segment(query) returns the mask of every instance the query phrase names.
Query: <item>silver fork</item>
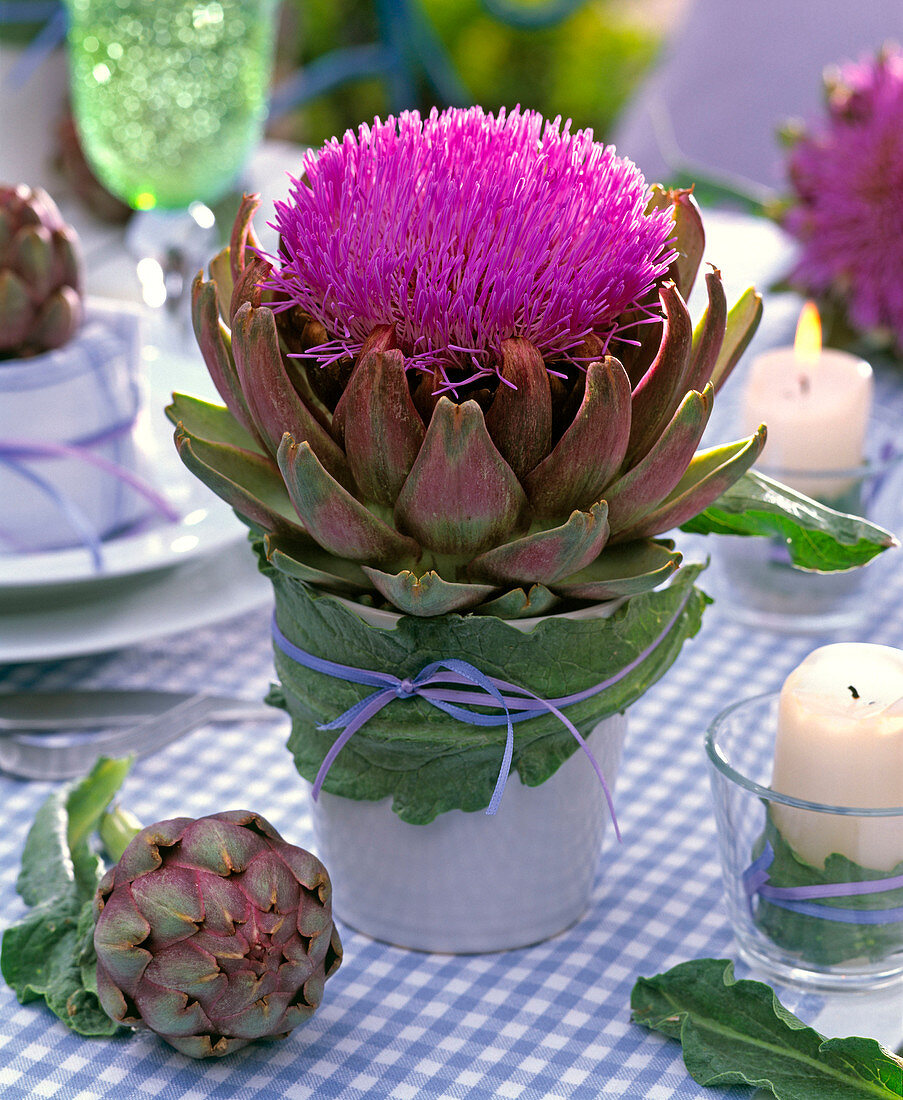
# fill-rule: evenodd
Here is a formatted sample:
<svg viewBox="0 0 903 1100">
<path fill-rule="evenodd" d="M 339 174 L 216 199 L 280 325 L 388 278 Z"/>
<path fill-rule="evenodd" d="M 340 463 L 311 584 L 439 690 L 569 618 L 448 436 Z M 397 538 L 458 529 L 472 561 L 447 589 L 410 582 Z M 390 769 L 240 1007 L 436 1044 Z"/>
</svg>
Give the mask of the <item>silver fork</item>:
<svg viewBox="0 0 903 1100">
<path fill-rule="evenodd" d="M 199 692 L 162 713 L 147 718 L 125 729 L 112 729 L 82 740 L 65 741 L 43 734 L 40 738 L 8 737 L 0 739 L 0 770 L 18 778 L 53 780 L 71 778 L 85 773 L 99 755 L 115 756 L 130 755 L 142 756 L 154 752 L 200 726 L 222 709 L 222 701 Z"/>
</svg>

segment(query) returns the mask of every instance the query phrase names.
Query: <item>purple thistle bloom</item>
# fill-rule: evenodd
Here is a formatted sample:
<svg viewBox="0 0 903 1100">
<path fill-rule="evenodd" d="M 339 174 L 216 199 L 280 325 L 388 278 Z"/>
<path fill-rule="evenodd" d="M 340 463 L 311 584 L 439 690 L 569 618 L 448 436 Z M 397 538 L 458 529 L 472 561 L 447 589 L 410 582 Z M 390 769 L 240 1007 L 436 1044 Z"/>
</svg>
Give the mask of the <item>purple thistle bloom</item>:
<svg viewBox="0 0 903 1100">
<path fill-rule="evenodd" d="M 405 357 L 424 370 L 455 368 L 481 377 L 497 366 L 503 339 L 518 335 L 531 341 L 546 359 L 567 358 L 591 332 L 610 339 L 621 314 L 644 299 L 675 255 L 669 243 L 674 231 L 670 209 L 645 213 L 649 193 L 637 167 L 594 140 L 589 130 L 570 133 L 569 125 L 516 109 L 493 116 L 476 107 L 433 112 L 424 120 L 414 111 L 363 127 L 304 156 L 304 179 L 292 179 L 289 202 L 277 202 L 274 228 L 280 232 L 282 253 L 267 284 L 324 325 L 331 341 L 315 349 L 319 359 L 358 353 L 375 325 L 392 324 Z"/>
<path fill-rule="evenodd" d="M 819 131 L 802 135 L 796 141 L 788 161 L 789 179 L 794 191 L 794 204 L 784 216 L 783 225 L 801 244 L 801 254 L 791 279 L 812 296 L 826 295 L 845 304 L 851 322 L 857 330 L 889 329 L 903 348 L 903 253 L 899 246 L 903 230 L 903 53 L 898 48 L 887 48 L 875 58 L 849 64 L 826 76 L 828 118 Z"/>
</svg>

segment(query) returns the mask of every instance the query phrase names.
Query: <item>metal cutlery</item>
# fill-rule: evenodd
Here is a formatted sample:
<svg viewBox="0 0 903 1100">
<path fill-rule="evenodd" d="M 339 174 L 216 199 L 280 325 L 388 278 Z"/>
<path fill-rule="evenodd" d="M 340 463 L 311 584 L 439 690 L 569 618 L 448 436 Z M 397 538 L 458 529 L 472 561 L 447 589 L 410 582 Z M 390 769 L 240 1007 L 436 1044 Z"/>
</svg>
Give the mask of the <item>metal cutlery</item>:
<svg viewBox="0 0 903 1100">
<path fill-rule="evenodd" d="M 281 712 L 263 704 L 233 698 L 199 693 L 85 691 L 44 693 L 0 693 L 0 770 L 20 778 L 49 780 L 70 778 L 85 772 L 99 755 L 145 755 L 165 746 L 194 729 L 210 722 L 252 720 L 277 717 Z"/>
<path fill-rule="evenodd" d="M 99 690 L 70 690 L 43 692 L 0 692 L 0 738 L 11 733 L 109 728 L 134 725 L 140 719 L 164 713 L 186 700 L 196 697 L 196 693 L 147 690 Z M 219 717 L 233 719 L 273 716 L 274 710 L 260 702 L 219 695 L 203 694 L 214 705 L 209 718 Z"/>
</svg>

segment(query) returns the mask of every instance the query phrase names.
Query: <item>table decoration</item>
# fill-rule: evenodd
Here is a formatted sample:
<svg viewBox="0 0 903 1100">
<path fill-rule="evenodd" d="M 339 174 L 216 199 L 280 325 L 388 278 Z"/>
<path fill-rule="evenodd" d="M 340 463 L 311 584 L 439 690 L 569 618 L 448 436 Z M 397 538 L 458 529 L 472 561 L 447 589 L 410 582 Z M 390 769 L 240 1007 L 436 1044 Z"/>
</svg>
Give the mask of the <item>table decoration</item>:
<svg viewBox="0 0 903 1100">
<path fill-rule="evenodd" d="M 740 432 L 765 420 L 769 426 L 768 441 L 756 466 L 765 474 L 841 512 L 864 516 L 894 531 L 903 529 L 903 448 L 898 444 L 896 423 L 873 410 L 874 377 L 870 363 L 845 350 L 822 347 L 820 315 L 812 302 L 802 308 L 793 347 L 776 347 L 756 357 L 750 365 L 740 395 L 737 419 Z M 870 611 L 870 594 L 878 590 L 884 575 L 882 568 L 829 575 L 804 574 L 795 568 L 781 538 L 758 543 L 729 538 L 719 541 L 715 557 L 722 592 L 745 622 L 796 632 L 856 627 Z"/>
<path fill-rule="evenodd" d="M 119 304 L 82 301 L 82 268 L 77 236 L 46 192 L 23 185 L 0 187 L 0 491 L 4 503 L 0 538 L 14 554 L 83 546 L 89 551 L 95 571 L 101 568 L 101 541 L 154 512 L 174 519 L 172 506 L 143 478 L 133 432 L 142 402 L 137 373 L 140 354 L 137 310 Z"/>
<path fill-rule="evenodd" d="M 380 121 L 308 155 L 287 203 L 276 203 L 279 257 L 261 256 L 250 223 L 257 200 L 244 201 L 228 249 L 192 287 L 195 330 L 225 408 L 177 394 L 169 410 L 182 460 L 248 522 L 276 595 L 276 661 L 283 687 L 272 697 L 292 713 L 295 764 L 314 787 L 343 799 L 380 802 L 413 828 L 440 831 L 447 811 L 498 810 L 507 780 L 538 788 L 579 748 L 593 767 L 593 726 L 627 707 L 666 670 L 698 625 L 707 597 L 694 586 L 700 565 L 686 565 L 663 533 L 689 521 L 701 533 L 786 534 L 796 562 L 825 570 L 866 561 L 894 541 L 886 532 L 807 501 L 749 471 L 766 433 L 696 453 L 715 393 L 743 352 L 761 311 L 752 289 L 729 312 L 718 271 L 706 274 L 709 306 L 695 333 L 685 303 L 705 243 L 701 219 L 688 191 L 649 190 L 634 166 L 581 133 L 518 110 L 493 116 L 474 108 Z M 513 839 L 508 858 L 524 867 L 524 898 L 536 892 L 533 857 Z M 460 866 L 447 874 L 493 879 L 479 852 L 461 851 Z M 619 600 L 609 615 L 568 619 L 567 612 Z M 368 623 L 371 608 L 400 616 L 389 629 Z M 510 621 L 538 616 L 542 621 L 524 634 Z M 337 912 L 343 913 L 342 883 L 336 880 Z M 526 942 L 513 927 L 507 947 Z"/>
<path fill-rule="evenodd" d="M 41 998 L 73 1030 L 85 1036 L 111 1036 L 132 1029 L 150 1029 L 181 1052 L 195 1058 L 222 1057 L 257 1039 L 282 1039 L 313 1014 L 322 999 L 325 981 L 341 964 L 342 946 L 331 915 L 331 886 L 328 873 L 316 856 L 287 842 L 261 815 L 242 810 L 165 820 L 144 828 L 119 806 L 106 810 L 130 768 L 131 760 L 100 758 L 88 776 L 51 794 L 40 809 L 27 838 L 17 888 L 31 912 L 5 931 L 0 948 L 0 970 L 23 1002 Z M 107 869 L 91 844 L 96 832 L 115 864 Z"/>
<path fill-rule="evenodd" d="M 863 464 L 866 437 L 872 410 L 874 385 L 872 368 L 866 361 L 847 352 L 822 347 L 820 318 L 817 309 L 811 301 L 802 308 L 793 348 L 780 347 L 761 354 L 752 361 L 744 381 L 740 414 L 740 432 L 752 431 L 762 422 L 768 423 L 768 439 L 759 463 L 767 468 L 788 471 L 783 482 L 800 492 L 836 506 L 845 504 L 851 485 L 847 480 L 833 481 L 824 478 L 824 471 L 856 468 Z M 806 472 L 817 476 L 807 479 Z"/>
<path fill-rule="evenodd" d="M 790 191 L 774 210 L 782 226 L 799 243 L 799 255 L 787 280 L 806 295 L 816 297 L 828 321 L 829 342 L 837 347 L 859 340 L 871 348 L 887 351 L 897 362 L 903 350 L 903 265 L 892 226 L 897 225 L 899 184 L 903 167 L 903 55 L 899 45 L 887 45 L 874 56 L 828 68 L 824 77 L 825 117 L 808 125 L 797 121 L 784 126 Z"/>
<path fill-rule="evenodd" d="M 714 720 L 706 738 L 728 906 L 740 951 L 746 960 L 786 979 L 824 988 L 872 988 L 903 974 L 903 772 L 899 766 L 903 747 L 903 652 L 867 643 L 841 643 L 816 649 L 787 677 L 780 693 L 756 697 L 728 708 Z"/>
<path fill-rule="evenodd" d="M 749 1085 L 766 1091 L 779 1100 L 819 1100 L 826 1096 L 843 1096 L 845 1100 L 898 1097 L 903 1089 L 903 1061 L 873 1039 L 858 1037 L 828 1038 L 807 1025 L 781 1003 L 773 989 L 761 982 L 735 978 L 730 960 L 705 958 L 678 964 L 665 973 L 638 980 L 631 994 L 631 1020 L 681 1042 L 686 1068 L 694 1080 L 705 1086 Z"/>
</svg>

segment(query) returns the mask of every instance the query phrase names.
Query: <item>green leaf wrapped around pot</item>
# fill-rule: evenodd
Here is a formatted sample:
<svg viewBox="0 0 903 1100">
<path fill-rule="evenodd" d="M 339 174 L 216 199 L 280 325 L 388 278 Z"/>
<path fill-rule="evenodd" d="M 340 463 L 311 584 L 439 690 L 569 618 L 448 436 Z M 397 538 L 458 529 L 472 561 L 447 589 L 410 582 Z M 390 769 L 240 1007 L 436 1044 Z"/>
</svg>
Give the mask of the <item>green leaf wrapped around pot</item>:
<svg viewBox="0 0 903 1100">
<path fill-rule="evenodd" d="M 294 577 L 278 566 L 279 551 L 270 543 L 270 563 L 260 542 L 255 543 L 262 567 L 273 583 L 279 627 L 295 646 L 332 662 L 413 679 L 431 662 L 442 662 L 452 656 L 479 669 L 483 675 L 514 684 L 542 699 L 558 699 L 602 684 L 607 686 L 566 707 L 568 718 L 585 738 L 603 718 L 623 712 L 670 668 L 686 640 L 697 634 L 709 598 L 694 585 L 702 566 L 693 563 L 681 569 L 670 584 L 597 609 L 585 616 L 544 615 L 536 624 L 503 622 L 492 602 L 485 604 L 486 614 L 442 614 L 423 617 L 382 613 L 369 623 L 352 603 L 316 591 L 308 577 Z M 376 801 L 391 797 L 393 811 L 408 824 L 426 824 L 451 809 L 477 811 L 489 805 L 505 750 L 506 725 L 484 726 L 457 722 L 419 696 L 392 703 L 369 718 L 334 758 L 322 790 L 348 798 Z M 289 746 L 300 774 L 313 783 L 336 738 L 336 730 L 323 727 L 366 697 L 372 688 L 306 667 L 277 647 L 274 660 L 281 685 L 269 699 L 288 710 L 293 720 Z M 579 748 L 575 738 L 552 711 L 516 724 L 511 767 L 526 787 L 542 785 Z M 543 593 L 535 588 L 510 594 L 512 618 L 544 613 Z M 592 578 L 593 585 L 630 584 L 623 561 L 608 578 Z M 663 547 L 641 563 L 649 573 L 660 572 L 669 551 Z M 476 706 L 494 705 L 489 695 Z"/>
<path fill-rule="evenodd" d="M 275 204 L 280 253 L 264 258 L 250 226 L 258 199 L 245 197 L 228 248 L 193 285 L 194 329 L 225 409 L 179 394 L 168 410 L 184 462 L 258 532 L 269 534 L 273 566 L 324 591 L 366 599 L 421 618 L 468 610 L 512 617 L 593 600 L 638 594 L 659 586 L 681 562 L 657 537 L 707 512 L 739 482 L 763 448 L 766 430 L 723 446 L 698 450 L 715 397 L 758 325 L 762 299 L 751 289 L 729 310 L 718 270 L 705 274 L 708 308 L 695 330 L 685 303 L 702 257 L 705 233 L 690 192 L 648 189 L 635 167 L 592 139 L 517 111 L 492 117 L 475 108 L 387 120 L 309 154 L 287 201 Z M 828 570 L 862 563 L 889 544 L 889 535 L 864 523 L 856 547 L 830 510 L 805 511 L 775 497 L 773 505 L 801 565 Z M 732 525 L 746 533 L 771 534 L 775 525 L 756 520 Z"/>
</svg>

